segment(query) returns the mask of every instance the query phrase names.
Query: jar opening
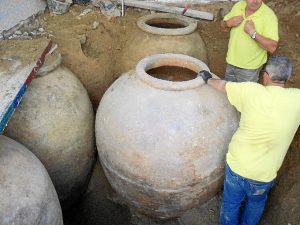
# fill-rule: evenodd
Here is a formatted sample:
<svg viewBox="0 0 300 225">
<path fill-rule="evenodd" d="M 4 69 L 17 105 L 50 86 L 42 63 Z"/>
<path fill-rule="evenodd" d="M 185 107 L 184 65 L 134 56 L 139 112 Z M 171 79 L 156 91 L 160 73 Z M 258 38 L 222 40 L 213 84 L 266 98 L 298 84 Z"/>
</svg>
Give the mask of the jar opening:
<svg viewBox="0 0 300 225">
<path fill-rule="evenodd" d="M 177 91 L 186 90 L 196 88 L 204 84 L 203 78 L 196 77 L 198 72 L 204 69 L 210 71 L 206 64 L 199 60 L 195 58 L 186 55 L 178 54 L 167 53 L 165 54 L 158 54 L 149 56 L 143 59 L 137 64 L 136 69 L 136 74 L 139 79 L 144 82 L 151 86 L 159 89 Z"/>
<path fill-rule="evenodd" d="M 154 34 L 157 35 L 174 36 L 181 35 L 187 35 L 192 33 L 196 30 L 197 26 L 197 22 L 193 19 L 180 15 L 164 13 L 156 13 L 154 14 L 146 15 L 138 19 L 137 24 L 140 29 L 148 33 Z"/>
<path fill-rule="evenodd" d="M 184 24 L 183 21 L 177 20 L 173 18 L 153 18 L 155 19 L 150 19 L 147 21 L 145 23 L 150 26 L 158 28 L 170 29 L 174 29 L 183 28 L 188 26 L 188 24 Z"/>
<path fill-rule="evenodd" d="M 166 66 L 162 66 L 150 69 L 146 71 L 146 73 L 158 79 L 170 81 L 186 81 L 195 79 L 197 74 L 196 72 L 188 68 L 177 66 L 172 66 L 164 65 Z"/>
</svg>

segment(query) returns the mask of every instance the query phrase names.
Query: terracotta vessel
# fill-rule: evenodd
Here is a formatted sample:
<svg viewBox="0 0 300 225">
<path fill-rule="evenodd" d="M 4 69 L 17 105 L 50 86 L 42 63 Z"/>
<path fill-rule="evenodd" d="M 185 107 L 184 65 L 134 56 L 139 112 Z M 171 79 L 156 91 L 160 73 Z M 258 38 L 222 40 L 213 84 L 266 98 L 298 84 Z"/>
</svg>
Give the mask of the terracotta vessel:
<svg viewBox="0 0 300 225">
<path fill-rule="evenodd" d="M 9 122 L 5 132 L 6 135 L 23 144 L 29 149 L 39 158 L 46 168 L 53 182 L 63 207 L 67 207 L 79 198 L 81 194 L 85 191 L 88 175 L 91 169 L 94 157 L 94 115 L 91 103 L 86 90 L 81 83 L 70 70 L 59 65 L 61 60 L 59 56 L 55 57 L 49 64 L 41 68 L 40 72 L 40 76 L 33 80 L 31 85 L 25 94 L 22 101 Z"/>
<path fill-rule="evenodd" d="M 30 152 L 26 147 L 13 140 L 2 135 L 0 135 L 0 205 L 0 225 L 21 225 L 28 224 L 51 225 L 63 225 L 62 213 L 56 191 L 46 170 L 42 164 L 35 155 Z"/>
<path fill-rule="evenodd" d="M 238 117 L 235 110 L 228 101 L 225 95 L 216 91 L 204 83 L 201 77 L 196 77 L 197 72 L 203 69 L 209 70 L 207 66 L 201 61 L 185 55 L 175 54 L 159 54 L 147 57 L 138 63 L 135 70 L 124 74 L 112 84 L 103 97 L 98 108 L 96 118 L 96 139 L 99 156 L 106 175 L 113 188 L 136 210 L 153 217 L 164 218 L 178 217 L 188 209 L 208 200 L 220 189 L 223 179 L 225 156 L 229 142 L 238 124 Z"/>
<path fill-rule="evenodd" d="M 122 65 L 122 71 L 128 71 L 135 68 L 135 65 L 142 59 L 150 55 L 164 53 L 176 53 L 188 55 L 199 59 L 207 63 L 207 54 L 205 45 L 201 37 L 197 31 L 197 21 L 191 18 L 179 15 L 164 13 L 155 13 L 157 14 L 152 14 L 141 17 L 137 22 L 137 26 L 130 29 L 125 45 L 122 50 L 120 62 Z"/>
</svg>

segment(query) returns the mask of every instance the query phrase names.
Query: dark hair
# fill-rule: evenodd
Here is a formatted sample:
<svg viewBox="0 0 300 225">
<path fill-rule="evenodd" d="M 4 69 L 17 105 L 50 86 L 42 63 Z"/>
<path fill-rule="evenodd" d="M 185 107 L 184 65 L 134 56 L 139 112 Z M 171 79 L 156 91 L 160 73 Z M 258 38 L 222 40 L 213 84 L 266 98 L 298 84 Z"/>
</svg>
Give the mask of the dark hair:
<svg viewBox="0 0 300 225">
<path fill-rule="evenodd" d="M 291 76 L 292 70 L 292 65 L 290 61 L 287 57 L 281 56 L 273 56 L 269 58 L 265 68 L 265 70 L 269 75 L 272 81 L 277 82 L 285 82 L 289 80 Z"/>
</svg>

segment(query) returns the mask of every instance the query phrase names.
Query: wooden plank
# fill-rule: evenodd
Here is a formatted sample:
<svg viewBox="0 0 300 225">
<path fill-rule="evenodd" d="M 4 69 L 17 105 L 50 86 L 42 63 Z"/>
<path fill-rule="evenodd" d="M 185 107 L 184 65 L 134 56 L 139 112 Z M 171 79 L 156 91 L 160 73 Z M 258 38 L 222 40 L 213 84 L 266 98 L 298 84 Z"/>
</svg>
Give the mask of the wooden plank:
<svg viewBox="0 0 300 225">
<path fill-rule="evenodd" d="M 178 14 L 182 14 L 184 11 L 184 16 L 193 17 L 193 18 L 209 20 L 213 20 L 214 18 L 213 14 L 212 13 L 195 10 L 182 8 L 173 6 L 167 6 L 162 4 L 150 2 L 141 1 L 129 0 L 125 0 L 124 3 L 126 6 L 135 7 L 139 8 L 146 9 L 163 12 L 173 13 Z"/>
<path fill-rule="evenodd" d="M 31 82 L 35 77 L 39 69 L 43 65 L 45 58 L 46 54 L 48 53 L 52 45 L 51 40 L 46 47 L 47 48 L 42 49 L 42 54 L 40 49 L 36 49 L 34 56 L 38 54 L 38 59 L 34 58 L 30 60 L 26 60 L 20 56 L 15 55 L 11 55 L 13 51 L 2 52 L 4 53 L 0 57 L 0 134 L 2 134 L 4 129 L 13 113 L 19 104 L 24 94 Z M 13 47 L 17 48 L 18 44 Z M 36 60 L 36 62 L 33 61 Z"/>
</svg>

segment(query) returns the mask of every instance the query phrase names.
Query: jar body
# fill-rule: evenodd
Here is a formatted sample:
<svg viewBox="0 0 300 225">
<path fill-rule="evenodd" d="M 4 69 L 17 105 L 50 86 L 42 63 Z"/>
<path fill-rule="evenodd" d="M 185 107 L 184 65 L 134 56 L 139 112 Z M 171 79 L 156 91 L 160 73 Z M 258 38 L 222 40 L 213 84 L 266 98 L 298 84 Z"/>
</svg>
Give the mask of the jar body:
<svg viewBox="0 0 300 225">
<path fill-rule="evenodd" d="M 1 135 L 0 138 L 0 194 L 0 224 L 5 225 L 15 224 L 16 225 L 30 224 L 53 225 L 63 225 L 62 213 L 57 194 L 46 170 L 40 161 L 27 149 L 22 145 L 11 139 Z"/>
<path fill-rule="evenodd" d="M 44 76 L 34 79 L 24 96 L 22 101 L 9 122 L 5 132 L 6 135 L 23 144 L 29 149 L 39 158 L 46 168 L 54 184 L 63 207 L 67 207 L 79 198 L 85 189 L 87 176 L 91 168 L 94 156 L 94 116 L 92 106 L 86 91 L 82 84 L 67 68 L 59 66 Z"/>
<path fill-rule="evenodd" d="M 101 101 L 96 115 L 96 139 L 99 156 L 107 177 L 112 186 L 121 196 L 127 200 L 128 204 L 141 212 L 150 216 L 161 218 L 170 218 L 180 216 L 184 211 L 208 200 L 218 191 L 222 184 L 224 171 L 225 154 L 232 135 L 236 129 L 238 121 L 236 111 L 229 103 L 224 95 L 214 90 L 207 85 L 201 85 L 197 88 L 183 89 L 178 91 L 156 88 L 142 81 L 133 71 L 122 75 L 106 92 Z"/>
</svg>

